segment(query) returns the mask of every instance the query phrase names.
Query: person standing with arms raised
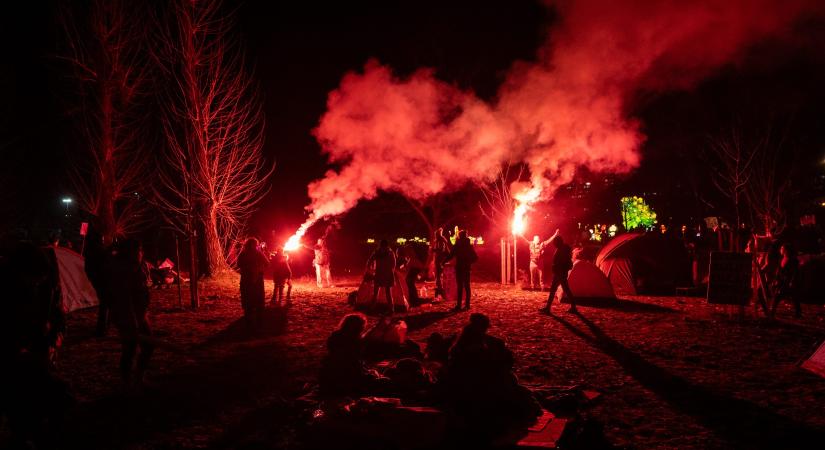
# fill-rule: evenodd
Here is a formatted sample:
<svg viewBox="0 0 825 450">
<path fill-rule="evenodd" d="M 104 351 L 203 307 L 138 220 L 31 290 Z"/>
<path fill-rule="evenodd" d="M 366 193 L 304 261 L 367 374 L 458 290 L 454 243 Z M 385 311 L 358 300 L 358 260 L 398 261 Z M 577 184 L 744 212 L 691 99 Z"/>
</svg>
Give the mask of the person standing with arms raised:
<svg viewBox="0 0 825 450">
<path fill-rule="evenodd" d="M 571 302 L 571 306 L 568 312 L 577 313 L 574 296 L 568 285 L 568 275 L 573 265 L 571 247 L 565 243 L 559 234 L 558 228 L 550 240 L 556 249 L 552 262 L 552 269 L 553 277 L 549 294 L 546 306 L 539 311 L 548 314 L 551 312 L 550 308 L 559 286 L 563 288 L 563 293 L 569 297 Z"/>
</svg>

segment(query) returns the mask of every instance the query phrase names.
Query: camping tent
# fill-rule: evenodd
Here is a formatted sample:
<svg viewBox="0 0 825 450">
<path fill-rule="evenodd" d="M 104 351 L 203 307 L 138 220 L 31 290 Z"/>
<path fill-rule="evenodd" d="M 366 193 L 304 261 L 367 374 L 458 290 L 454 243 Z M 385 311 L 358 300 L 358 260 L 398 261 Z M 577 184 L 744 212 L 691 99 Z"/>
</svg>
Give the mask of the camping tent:
<svg viewBox="0 0 825 450">
<path fill-rule="evenodd" d="M 608 278 L 617 294 L 634 295 L 638 293 L 673 293 L 676 287 L 691 286 L 691 273 L 690 260 L 682 242 L 654 232 L 645 234 L 639 233 L 630 233 L 618 236 L 603 247 L 596 259 L 596 264 Z"/>
<path fill-rule="evenodd" d="M 356 294 L 355 301 L 355 308 L 361 310 L 366 310 L 385 309 L 387 305 L 385 289 L 379 289 L 377 300 L 373 303 L 373 281 L 372 274 L 366 274 Z M 394 311 L 399 312 L 407 311 L 410 307 L 407 299 L 403 273 L 396 271 L 395 282 L 391 290 L 393 298 Z"/>
<path fill-rule="evenodd" d="M 568 284 L 574 296 L 578 298 L 615 299 L 613 288 L 607 277 L 596 265 L 591 262 L 583 260 L 576 260 L 568 276 Z"/>
<path fill-rule="evenodd" d="M 86 275 L 84 259 L 81 255 L 67 248 L 58 247 L 53 249 L 59 275 L 64 307 L 67 313 L 73 311 L 98 305 L 99 302 L 95 291 Z"/>
</svg>

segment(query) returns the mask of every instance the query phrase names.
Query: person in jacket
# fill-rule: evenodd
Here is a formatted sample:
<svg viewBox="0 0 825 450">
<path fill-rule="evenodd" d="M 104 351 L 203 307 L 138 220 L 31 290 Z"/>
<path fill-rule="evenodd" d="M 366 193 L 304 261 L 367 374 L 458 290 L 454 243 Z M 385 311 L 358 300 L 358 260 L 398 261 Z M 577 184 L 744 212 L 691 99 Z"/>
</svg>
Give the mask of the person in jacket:
<svg viewBox="0 0 825 450">
<path fill-rule="evenodd" d="M 550 308 L 555 296 L 557 289 L 561 286 L 565 295 L 571 300 L 571 306 L 568 312 L 576 313 L 577 311 L 573 294 L 568 285 L 568 275 L 573 265 L 571 247 L 565 243 L 559 234 L 558 229 L 550 240 L 556 249 L 552 259 L 552 271 L 553 277 L 546 306 L 539 311 L 550 314 Z"/>
<path fill-rule="evenodd" d="M 444 296 L 445 292 L 443 286 L 443 277 L 444 265 L 450 255 L 451 249 L 450 241 L 444 236 L 443 228 L 437 228 L 431 247 L 432 256 L 434 265 L 435 279 L 435 291 L 434 296 Z"/>
<path fill-rule="evenodd" d="M 286 292 L 285 301 L 288 306 L 291 302 L 291 288 L 292 290 L 291 277 L 292 273 L 289 263 L 289 254 L 276 248 L 271 257 L 272 264 L 273 282 L 272 305 L 281 305 L 284 301 L 284 289 L 286 286 Z"/>
<path fill-rule="evenodd" d="M 245 318 L 250 326 L 257 327 L 262 324 L 265 301 L 264 273 L 269 265 L 269 260 L 258 248 L 258 240 L 250 237 L 245 243 L 243 249 L 238 257 L 238 266 L 240 274 L 240 286 L 241 302 Z"/>
<path fill-rule="evenodd" d="M 147 314 L 149 305 L 150 297 L 142 262 L 143 254 L 140 243 L 135 240 L 125 240 L 118 247 L 117 254 L 113 260 L 109 288 L 111 296 L 111 313 L 112 321 L 119 333 L 122 349 L 120 364 L 120 372 L 125 387 L 139 386 L 142 382 L 154 348 L 150 338 L 152 333 Z"/>
<path fill-rule="evenodd" d="M 476 262 L 478 258 L 465 230 L 460 230 L 455 245 L 447 259 L 448 261 L 454 258 L 456 261 L 455 266 L 457 289 L 457 302 L 454 310 L 460 310 L 462 302 L 462 292 L 466 293 L 465 308 L 469 310 L 470 306 L 471 294 L 470 277 L 472 264 Z"/>
<path fill-rule="evenodd" d="M 395 255 L 389 247 L 387 239 L 381 239 L 379 246 L 371 256 L 368 261 L 368 268 L 373 267 L 374 272 L 373 287 L 373 302 L 377 301 L 379 289 L 384 288 L 390 314 L 394 313 L 394 305 L 391 291 L 395 281 L 395 274 L 396 260 Z"/>
</svg>

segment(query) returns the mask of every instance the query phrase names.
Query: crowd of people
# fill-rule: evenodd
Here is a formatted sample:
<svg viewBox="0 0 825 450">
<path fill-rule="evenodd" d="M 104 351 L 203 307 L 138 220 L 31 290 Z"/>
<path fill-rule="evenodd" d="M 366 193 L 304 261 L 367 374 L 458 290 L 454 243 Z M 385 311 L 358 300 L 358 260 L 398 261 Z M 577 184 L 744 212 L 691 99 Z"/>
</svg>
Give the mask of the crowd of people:
<svg viewBox="0 0 825 450">
<path fill-rule="evenodd" d="M 370 366 L 369 347 L 373 332 L 367 329 L 367 318 L 358 312 L 344 316 L 339 326 L 327 339 L 327 353 L 323 360 L 319 380 L 321 396 L 328 397 L 393 396 L 431 404 L 443 408 L 456 426 L 473 429 L 474 435 L 491 436 L 511 426 L 527 425 L 540 414 L 541 408 L 529 390 L 520 384 L 513 370 L 515 358 L 502 339 L 488 334 L 491 320 L 483 314 L 473 313 L 458 336 L 447 337 L 435 332 L 427 341 L 425 351 L 415 355 L 405 354 L 382 372 Z M 395 343 L 400 350 L 405 343 L 399 341 Z"/>
</svg>

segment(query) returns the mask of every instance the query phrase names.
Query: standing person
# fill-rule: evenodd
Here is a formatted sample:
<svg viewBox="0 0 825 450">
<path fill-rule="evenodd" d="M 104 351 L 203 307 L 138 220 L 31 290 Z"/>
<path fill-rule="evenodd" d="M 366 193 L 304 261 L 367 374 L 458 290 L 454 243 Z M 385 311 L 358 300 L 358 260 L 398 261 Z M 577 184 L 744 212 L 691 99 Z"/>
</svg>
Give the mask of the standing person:
<svg viewBox="0 0 825 450">
<path fill-rule="evenodd" d="M 543 285 L 543 257 L 544 249 L 550 240 L 542 242 L 539 236 L 535 235 L 530 243 L 530 266 L 529 264 L 530 272 L 531 287 L 534 289 L 542 289 Z"/>
<path fill-rule="evenodd" d="M 257 327 L 261 325 L 265 302 L 264 274 L 269 264 L 269 260 L 258 248 L 258 240 L 254 238 L 247 238 L 243 248 L 238 257 L 238 265 L 240 273 L 240 286 L 241 302 L 245 318 L 250 326 Z"/>
<path fill-rule="evenodd" d="M 0 283 L 3 287 L 3 297 L 0 303 L 0 390 L 0 422 L 5 422 L 9 434 L 7 443 L 10 448 L 58 448 L 64 414 L 72 399 L 67 386 L 54 372 L 54 364 L 65 330 L 65 318 L 58 272 L 53 250 L 39 248 L 32 244 L 20 242 L 0 256 Z"/>
<path fill-rule="evenodd" d="M 561 286 L 565 295 L 569 297 L 571 302 L 571 306 L 568 312 L 576 313 L 575 297 L 569 287 L 567 279 L 569 271 L 571 270 L 573 265 L 572 256 L 572 249 L 563 240 L 559 234 L 558 228 L 555 233 L 550 239 L 556 249 L 552 262 L 552 268 L 553 278 L 546 306 L 539 311 L 550 314 L 550 308 L 555 296 L 558 287 Z"/>
<path fill-rule="evenodd" d="M 143 252 L 140 243 L 134 240 L 126 240 L 119 245 L 117 254 L 113 261 L 109 287 L 111 295 L 111 313 L 113 322 L 119 332 L 122 348 L 120 367 L 121 376 L 126 388 L 142 384 L 144 375 L 155 346 L 146 340 L 152 335 L 147 315 L 150 298 L 145 275 L 142 269 Z M 134 361 L 139 347 L 140 351 L 136 366 Z"/>
<path fill-rule="evenodd" d="M 330 253 L 325 241 L 323 238 L 319 238 L 314 248 L 314 258 L 313 262 L 316 272 L 316 283 L 319 288 L 332 287 L 330 269 Z"/>
<path fill-rule="evenodd" d="M 455 257 L 456 261 L 455 267 L 456 271 L 457 295 L 457 302 L 455 310 L 461 310 L 462 291 L 466 292 L 466 304 L 465 308 L 469 310 L 471 295 L 470 280 L 471 266 L 478 258 L 465 230 L 459 231 L 456 243 L 447 259 L 449 260 Z"/>
<path fill-rule="evenodd" d="M 272 254 L 273 278 L 273 282 L 272 305 L 279 305 L 284 299 L 284 287 L 287 286 L 286 299 L 286 303 L 288 306 L 291 302 L 291 291 L 292 287 L 291 280 L 291 269 L 289 263 L 289 254 L 276 248 Z"/>
<path fill-rule="evenodd" d="M 374 263 L 373 300 L 374 304 L 377 300 L 378 293 L 380 288 L 384 288 L 389 309 L 390 314 L 394 314 L 394 305 L 391 290 L 395 281 L 395 274 L 396 260 L 395 255 L 389 247 L 387 239 L 381 239 L 379 246 L 371 256 L 368 261 L 368 270 Z"/>
<path fill-rule="evenodd" d="M 110 297 L 108 290 L 107 275 L 111 254 L 104 245 L 103 238 L 97 231 L 96 227 L 91 226 L 86 237 L 87 241 L 84 251 L 84 269 L 86 274 L 96 293 L 99 303 L 98 307 L 97 324 L 95 334 L 100 337 L 104 337 L 107 332 L 109 323 Z"/>
<path fill-rule="evenodd" d="M 441 295 L 442 297 L 446 295 L 443 286 L 443 277 L 444 265 L 448 258 L 451 250 L 451 246 L 449 240 L 445 237 L 443 228 L 438 228 L 436 231 L 431 248 L 433 255 L 435 274 L 435 296 Z"/>
<path fill-rule="evenodd" d="M 795 284 L 799 268 L 799 263 L 796 252 L 791 244 L 785 243 L 780 248 L 781 257 L 782 257 L 776 278 L 775 298 L 772 307 L 771 316 L 773 317 L 778 306 L 782 300 L 790 300 L 794 306 L 794 316 L 797 318 L 801 317 L 801 306 L 798 298 L 794 292 Z"/>
</svg>

